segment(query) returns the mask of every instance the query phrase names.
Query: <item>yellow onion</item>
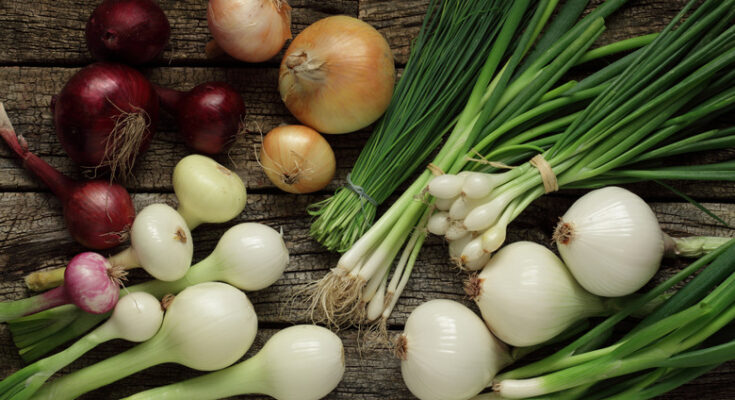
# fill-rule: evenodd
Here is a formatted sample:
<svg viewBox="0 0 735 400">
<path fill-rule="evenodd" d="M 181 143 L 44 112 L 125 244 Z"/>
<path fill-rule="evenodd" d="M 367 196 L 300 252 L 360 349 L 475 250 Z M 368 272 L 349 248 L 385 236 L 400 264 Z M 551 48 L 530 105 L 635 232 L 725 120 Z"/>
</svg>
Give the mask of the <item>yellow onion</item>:
<svg viewBox="0 0 735 400">
<path fill-rule="evenodd" d="M 306 126 L 300 125 L 283 125 L 272 130 L 264 137 L 260 155 L 260 163 L 269 179 L 279 188 L 289 193 L 310 193 L 324 188 L 333 178 L 336 166 L 334 153 L 326 140 L 316 131 Z"/>
<path fill-rule="evenodd" d="M 298 120 L 320 132 L 332 134 L 352 132 L 370 125 L 384 113 L 390 101 L 395 81 L 395 66 L 390 48 L 384 37 L 370 25 L 355 18 L 344 16 L 332 16 L 318 21 L 308 27 L 295 38 L 287 50 L 280 67 L 279 88 L 281 96 L 287 107 Z"/>
<path fill-rule="evenodd" d="M 261 62 L 266 61 L 277 55 L 286 41 L 292 37 L 290 29 L 291 21 L 291 8 L 285 0 L 210 0 L 207 13 L 208 25 L 215 41 L 207 45 L 207 54 L 212 57 L 222 51 L 239 60 L 249 62 Z"/>
</svg>

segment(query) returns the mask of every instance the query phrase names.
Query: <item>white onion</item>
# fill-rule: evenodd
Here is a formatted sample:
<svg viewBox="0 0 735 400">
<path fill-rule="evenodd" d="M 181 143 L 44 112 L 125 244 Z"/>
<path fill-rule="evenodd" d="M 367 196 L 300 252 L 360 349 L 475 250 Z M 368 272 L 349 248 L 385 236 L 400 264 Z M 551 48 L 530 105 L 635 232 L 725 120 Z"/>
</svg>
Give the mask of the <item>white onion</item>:
<svg viewBox="0 0 735 400">
<path fill-rule="evenodd" d="M 479 275 L 470 279 L 466 287 L 468 293 L 478 305 L 485 321 L 495 335 L 505 343 L 515 346 L 529 346 L 545 342 L 563 331 L 576 321 L 603 312 L 605 308 L 601 299 L 587 292 L 579 286 L 559 258 L 546 247 L 530 242 L 516 242 L 501 249 L 493 256 Z"/>
<path fill-rule="evenodd" d="M 454 220 L 450 222 L 450 223 L 445 233 L 445 238 L 448 240 L 458 240 L 466 236 L 470 235 L 469 231 L 466 228 L 461 221 Z"/>
<path fill-rule="evenodd" d="M 289 255 L 281 234 L 268 226 L 257 223 L 241 223 L 227 230 L 220 239 L 210 256 L 214 258 L 212 262 L 217 266 L 219 280 L 225 281 L 241 289 L 249 291 L 259 290 L 269 286 L 281 277 L 289 261 Z"/>
<path fill-rule="evenodd" d="M 461 191 L 470 199 L 480 199 L 489 195 L 492 191 L 502 180 L 501 174 L 493 174 L 473 172 L 467 176 Z"/>
<path fill-rule="evenodd" d="M 482 237 L 477 236 L 473 239 L 464 247 L 460 256 L 462 262 L 465 263 L 477 260 L 488 253 L 484 251 L 482 244 Z"/>
<path fill-rule="evenodd" d="M 457 198 L 450 198 L 446 199 L 436 198 L 435 202 L 434 204 L 437 209 L 441 211 L 449 211 L 450 208 L 453 203 L 456 199 Z"/>
<path fill-rule="evenodd" d="M 455 400 L 467 399 L 477 394 L 491 382 L 497 371 L 509 362 L 509 357 L 505 348 L 489 331 L 481 319 L 465 306 L 451 300 L 432 300 L 417 307 L 407 319 L 403 334 L 399 337 L 397 353 L 401 359 L 401 370 L 404 381 L 411 392 L 421 400 Z"/>
<path fill-rule="evenodd" d="M 234 218 L 242 212 L 246 204 L 246 189 L 244 183 L 237 174 L 208 157 L 200 155 L 190 155 L 181 159 L 174 168 L 172 180 L 175 193 L 179 202 L 178 211 L 186 221 L 190 230 L 202 223 L 221 223 L 226 222 Z"/>
<path fill-rule="evenodd" d="M 146 207 L 137 214 L 130 232 L 132 249 L 140 264 L 150 275 L 157 279 L 165 281 L 171 281 L 179 279 L 184 276 L 190 267 L 193 255 L 193 242 L 189 228 L 184 220 L 177 211 L 165 204 L 153 204 Z"/>
<path fill-rule="evenodd" d="M 588 193 L 576 201 L 562 217 L 554 235 L 560 254 L 576 279 L 583 287 L 592 293 L 602 296 L 623 296 L 634 292 L 644 286 L 655 274 L 659 267 L 664 251 L 664 239 L 655 214 L 641 198 L 629 191 L 618 187 L 606 187 Z"/>
<path fill-rule="evenodd" d="M 261 62 L 269 60 L 280 51 L 286 40 L 292 37 L 290 32 L 291 18 L 291 8 L 285 0 L 210 0 L 207 13 L 207 18 L 210 31 L 219 47 L 234 58 L 248 62 Z M 214 52 L 208 44 L 208 53 Z"/>
<path fill-rule="evenodd" d="M 110 329 L 110 331 L 115 332 L 114 337 L 134 342 L 142 342 L 147 340 L 154 336 L 160 328 L 164 314 L 158 299 L 148 293 L 142 292 L 134 292 L 120 298 L 110 318 L 102 325 L 97 329 Z"/>
<path fill-rule="evenodd" d="M 428 185 L 428 192 L 430 194 L 438 199 L 446 199 L 455 198 L 461 194 L 461 189 L 464 181 L 464 177 L 451 174 L 444 174 L 432 178 Z"/>
<path fill-rule="evenodd" d="M 448 213 L 443 211 L 439 211 L 434 213 L 429 219 L 427 226 L 428 231 L 433 234 L 438 235 L 444 235 L 448 229 L 450 221 L 448 217 Z"/>
<path fill-rule="evenodd" d="M 459 259 L 465 246 L 474 238 L 468 234 L 456 240 L 449 240 L 449 252 L 450 258 L 455 259 Z"/>
<path fill-rule="evenodd" d="M 468 214 L 464 220 L 464 224 L 469 231 L 482 231 L 487 229 L 496 223 L 511 199 L 506 195 L 500 195 L 489 201 L 476 207 L 471 211 Z"/>
</svg>

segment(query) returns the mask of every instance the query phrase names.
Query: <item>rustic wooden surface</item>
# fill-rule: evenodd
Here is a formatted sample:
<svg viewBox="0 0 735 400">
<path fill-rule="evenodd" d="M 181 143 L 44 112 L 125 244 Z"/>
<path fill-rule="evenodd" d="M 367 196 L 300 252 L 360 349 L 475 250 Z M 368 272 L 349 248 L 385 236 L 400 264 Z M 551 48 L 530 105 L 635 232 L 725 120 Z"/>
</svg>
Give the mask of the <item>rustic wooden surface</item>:
<svg viewBox="0 0 735 400">
<path fill-rule="evenodd" d="M 229 154 L 218 159 L 238 172 L 249 188 L 247 210 L 236 220 L 224 226 L 206 226 L 194 231 L 197 261 L 210 252 L 222 231 L 241 221 L 255 221 L 282 228 L 292 256 L 287 272 L 273 287 L 249 295 L 256 308 L 262 328 L 252 352 L 280 327 L 307 322 L 300 314 L 303 304 L 287 311 L 288 299 L 304 282 L 321 277 L 339 257 L 324 250 L 308 236 L 309 219 L 304 210 L 307 205 L 326 196 L 343 181 L 370 132 L 328 137 L 338 156 L 337 179 L 324 191 L 313 195 L 295 196 L 278 192 L 259 169 L 253 153 L 263 133 L 281 123 L 295 122 L 282 104 L 277 93 L 277 65 L 279 58 L 252 66 L 229 59 L 206 60 L 202 53 L 208 37 L 205 0 L 159 1 L 172 25 L 171 43 L 162 56 L 142 70 L 154 82 L 184 90 L 207 80 L 226 80 L 243 93 L 248 109 L 247 132 Z M 91 62 L 82 34 L 87 17 L 99 0 L 40 0 L 34 1 L 0 0 L 0 97 L 19 133 L 24 133 L 32 150 L 62 171 L 76 178 L 81 176 L 60 147 L 55 136 L 48 107 L 50 99 L 79 68 Z M 0 300 L 18 299 L 29 295 L 22 285 L 22 275 L 34 270 L 64 265 L 72 255 L 84 249 L 70 240 L 64 227 L 58 201 L 40 183 L 24 171 L 4 146 L 0 146 Z M 428 0 L 292 0 L 294 35 L 317 19 L 334 14 L 354 15 L 372 24 L 388 38 L 399 68 L 406 62 L 411 40 L 418 31 Z M 355 329 L 340 332 L 347 350 L 347 371 L 342 383 L 329 399 L 411 399 L 400 377 L 399 364 L 387 347 L 358 355 Z M 416 270 L 390 322 L 390 333 L 397 334 L 410 311 L 417 305 L 432 298 L 449 298 L 468 303 L 461 290 L 462 276 L 446 260 L 446 247 L 438 238 L 430 238 L 421 255 Z M 175 204 L 170 177 L 173 165 L 188 152 L 176 139 L 173 119 L 164 117 L 149 151 L 142 158 L 136 171 L 136 181 L 129 186 L 138 209 L 154 201 Z M 672 235 L 735 235 L 735 231 L 719 226 L 698 210 L 657 186 L 639 184 L 630 187 L 651 201 L 664 229 Z M 633 0 L 610 20 L 600 43 L 656 31 L 686 2 L 682 0 Z M 525 239 L 548 243 L 554 222 L 573 201 L 573 194 L 563 193 L 536 201 L 510 228 L 508 241 Z M 180 366 L 166 365 L 153 368 L 85 396 L 90 399 L 119 398 L 148 388 L 199 374 Z M 670 399 L 735 399 L 735 366 L 728 364 L 661 398 Z M 699 200 L 730 224 L 735 226 L 735 184 L 679 183 L 676 187 Z M 0 324 L 0 377 L 7 376 L 24 365 L 14 350 L 7 327 Z M 127 343 L 115 342 L 101 346 L 62 372 L 67 372 L 92 363 L 131 346 Z M 681 266 L 679 261 L 667 261 L 657 279 L 667 276 Z M 133 279 L 144 279 L 143 273 L 134 273 Z"/>
</svg>

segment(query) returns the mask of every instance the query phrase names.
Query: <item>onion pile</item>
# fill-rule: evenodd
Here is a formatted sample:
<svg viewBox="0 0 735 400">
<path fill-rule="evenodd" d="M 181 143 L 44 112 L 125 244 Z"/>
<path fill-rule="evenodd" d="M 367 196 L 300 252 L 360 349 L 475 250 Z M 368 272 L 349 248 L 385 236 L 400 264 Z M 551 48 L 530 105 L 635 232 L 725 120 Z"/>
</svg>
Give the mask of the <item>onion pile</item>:
<svg viewBox="0 0 735 400">
<path fill-rule="evenodd" d="M 17 136 L 1 102 L 0 105 L 0 136 L 16 155 L 23 160 L 24 167 L 31 171 L 46 184 L 62 203 L 65 221 L 70 234 L 74 240 L 86 247 L 99 250 L 114 247 L 127 240 L 129 230 L 135 217 L 135 210 L 129 194 L 121 185 L 101 180 L 95 180 L 78 182 L 64 176 L 41 159 L 29 151 L 25 139 L 21 136 Z"/>
<path fill-rule="evenodd" d="M 336 167 L 335 156 L 329 144 L 319 133 L 308 127 L 300 125 L 285 125 L 273 129 L 264 137 L 259 160 L 268 178 L 279 188 L 290 193 L 309 193 L 317 191 L 325 187 L 333 178 Z"/>
<path fill-rule="evenodd" d="M 227 83 L 221 82 L 209 82 L 198 85 L 186 93 L 157 86 L 155 88 L 164 109 L 176 117 L 179 128 L 179 134 L 187 146 L 200 153 L 211 155 L 222 153 L 236 140 L 238 133 L 242 131 L 242 126 L 245 116 L 245 105 L 241 95 Z"/>
<path fill-rule="evenodd" d="M 334 134 L 352 132 L 365 127 L 377 120 L 387 108 L 393 92 L 395 73 L 393 56 L 385 38 L 370 25 L 358 19 L 346 16 L 331 16 L 318 21 L 308 27 L 295 38 L 288 48 L 281 63 L 279 75 L 279 89 L 282 99 L 289 110 L 298 120 L 322 133 Z"/>
<path fill-rule="evenodd" d="M 137 156 L 147 148 L 158 120 L 159 103 L 158 99 L 152 86 L 140 72 L 124 65 L 101 62 L 85 67 L 72 76 L 52 103 L 56 133 L 64 149 L 74 162 L 83 167 L 108 169 L 113 177 L 125 177 L 129 176 Z"/>
<path fill-rule="evenodd" d="M 146 63 L 152 60 L 161 53 L 168 42 L 170 34 L 170 25 L 166 16 L 158 5 L 153 0 L 105 0 L 94 10 L 89 19 L 85 31 L 88 48 L 94 57 L 101 60 L 121 62 L 134 65 Z"/>
<path fill-rule="evenodd" d="M 222 51 L 239 60 L 249 62 L 261 62 L 269 60 L 279 52 L 286 41 L 292 37 L 290 30 L 291 20 L 291 8 L 285 0 L 210 0 L 207 13 L 208 26 L 215 40 L 207 45 L 207 56 L 213 57 L 219 55 Z"/>
</svg>

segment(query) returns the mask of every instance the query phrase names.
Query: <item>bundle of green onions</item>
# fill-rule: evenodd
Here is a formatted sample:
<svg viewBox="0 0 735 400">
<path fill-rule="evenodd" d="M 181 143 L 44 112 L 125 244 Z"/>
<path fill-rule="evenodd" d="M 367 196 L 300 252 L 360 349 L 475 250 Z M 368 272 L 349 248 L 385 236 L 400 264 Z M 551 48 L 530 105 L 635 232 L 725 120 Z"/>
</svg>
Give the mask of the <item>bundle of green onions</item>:
<svg viewBox="0 0 735 400">
<path fill-rule="evenodd" d="M 733 31 L 727 27 L 734 11 L 733 1 L 706 1 L 684 23 L 680 22 L 693 5 L 692 1 L 660 35 L 635 42 L 653 42 L 579 82 L 569 82 L 552 89 L 569 68 L 590 56 L 587 50 L 604 28 L 602 19 L 624 4 L 624 0 L 608 0 L 576 24 L 577 8 L 587 2 L 566 2 L 536 45 L 535 51 L 525 56 L 557 4 L 553 1 L 539 1 L 534 10 L 529 1 L 514 1 L 466 105 L 430 169 L 440 176 L 435 182 L 447 181 L 464 169 L 493 169 L 533 158 L 533 164 L 522 165 L 505 173 L 488 175 L 484 200 L 457 210 L 461 224 L 447 223 L 447 237 L 453 227 L 456 240 L 465 240 L 500 223 L 495 242 L 504 242 L 505 226 L 537 197 L 560 186 L 594 187 L 604 183 L 627 182 L 638 179 L 732 179 L 732 163 L 715 164 L 680 173 L 681 169 L 655 165 L 661 158 L 697 151 L 728 147 L 735 143 L 732 129 L 702 131 L 700 125 L 727 110 L 735 100 L 731 64 L 735 61 Z M 426 170 L 386 212 L 343 256 L 327 276 L 306 288 L 312 299 L 311 317 L 337 325 L 387 319 L 406 284 L 425 237 L 426 226 L 434 208 L 434 199 L 424 192 L 433 175 Z M 436 207 L 450 209 L 463 190 L 464 180 L 472 174 L 464 172 L 451 184 L 429 186 L 436 198 Z M 489 255 L 480 247 L 479 257 L 464 260 L 467 267 L 480 265 Z M 593 54 L 605 55 L 633 45 L 613 45 Z M 403 253 L 393 269 L 393 260 L 403 246 Z M 464 246 L 449 246 L 460 254 Z"/>
<path fill-rule="evenodd" d="M 735 334 L 732 329 L 732 322 L 735 318 L 735 240 L 731 240 L 715 251 L 701 258 L 555 353 L 541 360 L 497 375 L 493 387 L 502 398 L 607 399 L 647 399 L 660 395 L 685 383 L 729 360 L 735 359 Z M 698 275 L 614 344 L 598 349 L 599 343 L 604 342 L 617 324 L 632 313 L 699 270 Z M 607 380 L 625 376 L 622 380 Z"/>
<path fill-rule="evenodd" d="M 329 249 L 343 251 L 349 248 L 372 223 L 378 206 L 406 179 L 416 170 L 439 144 L 443 135 L 468 98 L 469 93 L 495 38 L 499 32 L 500 23 L 508 14 L 512 2 L 494 1 L 477 2 L 465 0 L 432 0 L 418 36 L 413 46 L 410 57 L 385 114 L 376 127 L 349 176 L 350 187 L 337 189 L 335 195 L 310 207 L 310 213 L 317 217 L 311 226 L 311 235 Z"/>
</svg>

